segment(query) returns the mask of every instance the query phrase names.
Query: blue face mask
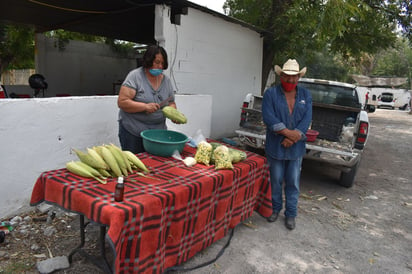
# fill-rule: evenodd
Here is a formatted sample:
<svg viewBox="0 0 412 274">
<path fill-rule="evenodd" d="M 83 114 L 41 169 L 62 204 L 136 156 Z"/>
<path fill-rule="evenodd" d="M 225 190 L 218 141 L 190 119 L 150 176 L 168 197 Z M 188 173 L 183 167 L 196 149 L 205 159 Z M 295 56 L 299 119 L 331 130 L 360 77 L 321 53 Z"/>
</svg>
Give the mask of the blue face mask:
<svg viewBox="0 0 412 274">
<path fill-rule="evenodd" d="M 156 76 L 160 75 L 163 71 L 163 69 L 150 69 L 149 71 L 151 75 Z"/>
</svg>

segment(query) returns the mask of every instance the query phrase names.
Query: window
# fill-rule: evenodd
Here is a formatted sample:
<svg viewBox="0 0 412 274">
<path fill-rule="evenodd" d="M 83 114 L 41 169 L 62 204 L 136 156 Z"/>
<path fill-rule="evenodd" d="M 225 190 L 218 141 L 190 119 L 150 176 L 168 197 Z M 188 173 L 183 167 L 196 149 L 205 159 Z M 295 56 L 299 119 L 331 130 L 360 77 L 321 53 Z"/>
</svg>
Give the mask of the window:
<svg viewBox="0 0 412 274">
<path fill-rule="evenodd" d="M 331 85 L 315 83 L 305 82 L 300 82 L 299 85 L 303 86 L 308 89 L 311 93 L 313 102 L 318 103 L 328 104 L 332 104 L 351 107 L 360 107 L 359 101 L 358 99 L 358 95 L 355 89 L 348 87 Z"/>
</svg>

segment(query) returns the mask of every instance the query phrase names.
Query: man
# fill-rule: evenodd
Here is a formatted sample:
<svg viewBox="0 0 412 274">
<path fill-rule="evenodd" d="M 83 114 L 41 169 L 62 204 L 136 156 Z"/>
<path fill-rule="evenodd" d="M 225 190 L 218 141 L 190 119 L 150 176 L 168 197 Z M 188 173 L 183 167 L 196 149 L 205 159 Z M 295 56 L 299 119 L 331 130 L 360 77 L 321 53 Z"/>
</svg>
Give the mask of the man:
<svg viewBox="0 0 412 274">
<path fill-rule="evenodd" d="M 365 101 L 364 108 L 366 111 L 367 107 L 367 106 L 369 98 L 369 90 L 365 95 Z"/>
<path fill-rule="evenodd" d="M 268 88 L 263 96 L 262 109 L 263 120 L 267 127 L 265 149 L 269 165 L 272 194 L 272 202 L 273 214 L 267 219 L 270 223 L 276 221 L 283 206 L 283 194 L 282 187 L 284 182 L 285 200 L 285 226 L 292 231 L 296 227 L 295 219 L 297 215 L 297 208 L 299 193 L 299 187 L 302 159 L 306 149 L 305 144 L 306 138 L 305 134 L 308 129 L 312 119 L 312 100 L 310 92 L 306 89 L 297 85 L 299 78 L 303 76 L 306 72 L 306 67 L 299 71 L 299 63 L 294 59 L 289 59 L 281 68 L 276 65 L 275 70 L 276 74 L 280 76 L 281 84 L 275 87 Z"/>
</svg>

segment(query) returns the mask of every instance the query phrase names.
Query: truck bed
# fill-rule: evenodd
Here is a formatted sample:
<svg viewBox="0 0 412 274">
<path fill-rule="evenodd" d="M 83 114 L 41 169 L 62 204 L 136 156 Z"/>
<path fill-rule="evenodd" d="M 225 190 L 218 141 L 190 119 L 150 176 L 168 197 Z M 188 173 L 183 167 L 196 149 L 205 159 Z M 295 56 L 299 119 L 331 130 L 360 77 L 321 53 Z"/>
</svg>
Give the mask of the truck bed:
<svg viewBox="0 0 412 274">
<path fill-rule="evenodd" d="M 318 138 L 336 142 L 340 141 L 344 125 L 353 124 L 356 122 L 356 118 L 360 109 L 348 107 L 336 105 L 321 104 L 317 103 L 313 103 L 313 108 L 311 129 L 315 130 L 319 132 Z"/>
</svg>

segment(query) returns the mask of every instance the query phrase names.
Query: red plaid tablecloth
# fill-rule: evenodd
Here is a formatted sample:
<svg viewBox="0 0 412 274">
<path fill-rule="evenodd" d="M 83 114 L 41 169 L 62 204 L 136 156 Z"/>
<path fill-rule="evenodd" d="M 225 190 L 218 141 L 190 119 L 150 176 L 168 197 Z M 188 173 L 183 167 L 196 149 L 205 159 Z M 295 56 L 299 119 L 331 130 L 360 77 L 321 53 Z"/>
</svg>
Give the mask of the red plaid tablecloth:
<svg viewBox="0 0 412 274">
<path fill-rule="evenodd" d="M 213 165 L 208 167 L 200 164 L 188 168 L 183 162 L 169 157 L 159 157 L 144 153 L 137 155 L 151 171 L 150 176 L 157 179 L 144 178 L 134 173 L 125 178 L 124 202 L 115 202 L 113 194 L 117 178 L 110 178 L 105 186 L 94 180 L 77 176 L 64 169 L 53 170 L 42 173 L 35 183 L 30 204 L 35 205 L 44 201 L 55 204 L 65 209 L 82 214 L 95 222 L 109 226 L 107 233 L 108 239 L 115 245 L 115 273 L 161 273 L 169 267 L 181 264 L 205 248 L 226 235 L 229 230 L 252 215 L 254 210 L 266 218 L 272 213 L 271 204 L 271 192 L 266 158 L 247 151 L 247 159 L 234 165 L 234 170 L 215 170 Z M 195 149 L 186 145 L 181 157 L 194 156 Z"/>
</svg>

